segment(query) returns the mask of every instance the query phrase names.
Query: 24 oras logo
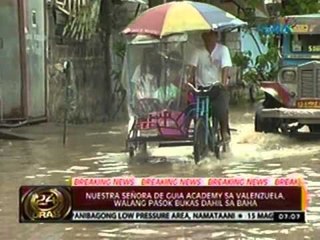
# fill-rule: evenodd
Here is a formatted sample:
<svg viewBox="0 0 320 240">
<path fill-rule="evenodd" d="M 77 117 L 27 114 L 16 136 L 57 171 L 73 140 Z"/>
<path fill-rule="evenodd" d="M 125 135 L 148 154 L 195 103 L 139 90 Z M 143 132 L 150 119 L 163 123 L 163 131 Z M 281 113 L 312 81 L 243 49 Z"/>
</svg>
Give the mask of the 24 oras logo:
<svg viewBox="0 0 320 240">
<path fill-rule="evenodd" d="M 36 187 L 30 191 L 24 196 L 23 201 L 23 210 L 25 215 L 28 219 L 32 221 L 43 220 L 61 220 L 67 217 L 71 210 L 71 197 L 70 192 L 66 189 L 62 187 Z"/>
</svg>

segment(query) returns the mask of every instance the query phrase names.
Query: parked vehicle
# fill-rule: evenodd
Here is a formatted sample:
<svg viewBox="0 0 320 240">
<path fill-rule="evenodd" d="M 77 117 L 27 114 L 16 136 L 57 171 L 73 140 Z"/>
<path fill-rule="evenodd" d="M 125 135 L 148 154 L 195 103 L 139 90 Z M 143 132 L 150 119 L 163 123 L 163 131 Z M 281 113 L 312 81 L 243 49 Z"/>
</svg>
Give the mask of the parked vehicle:
<svg viewBox="0 0 320 240">
<path fill-rule="evenodd" d="M 281 67 L 276 80 L 272 82 L 261 82 L 261 88 L 265 93 L 265 99 L 260 103 L 256 112 L 255 121 L 255 131 L 260 132 L 270 132 L 295 133 L 302 127 L 307 125 L 312 133 L 315 132 L 320 133 L 320 24 L 320 14 L 312 14 L 308 15 L 289 16 L 285 17 L 285 21 L 291 26 L 288 32 L 281 35 Z"/>
</svg>

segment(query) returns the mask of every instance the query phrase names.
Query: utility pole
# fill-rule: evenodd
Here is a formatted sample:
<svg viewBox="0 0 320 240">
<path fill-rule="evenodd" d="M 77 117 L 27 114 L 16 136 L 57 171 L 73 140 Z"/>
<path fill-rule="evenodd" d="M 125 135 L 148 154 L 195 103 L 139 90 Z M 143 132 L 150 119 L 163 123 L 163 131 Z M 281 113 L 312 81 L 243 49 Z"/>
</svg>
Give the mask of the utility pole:
<svg viewBox="0 0 320 240">
<path fill-rule="evenodd" d="M 70 108 L 70 91 L 71 73 L 71 65 L 69 61 L 65 61 L 64 64 L 65 82 L 65 99 L 64 118 L 63 137 L 63 144 L 65 147 L 67 136 L 67 132 L 68 116 Z"/>
<path fill-rule="evenodd" d="M 104 60 L 105 64 L 104 75 L 104 82 L 101 84 L 103 93 L 106 97 L 105 102 L 106 100 L 106 114 L 109 119 L 111 117 L 112 109 L 112 102 L 111 98 L 112 94 L 111 70 L 111 57 L 110 42 L 112 31 L 112 27 L 113 7 L 114 9 L 113 1 L 107 0 L 109 1 L 103 0 L 101 1 L 100 18 L 100 27 L 102 28 L 103 32 L 102 31 L 104 50 Z"/>
</svg>

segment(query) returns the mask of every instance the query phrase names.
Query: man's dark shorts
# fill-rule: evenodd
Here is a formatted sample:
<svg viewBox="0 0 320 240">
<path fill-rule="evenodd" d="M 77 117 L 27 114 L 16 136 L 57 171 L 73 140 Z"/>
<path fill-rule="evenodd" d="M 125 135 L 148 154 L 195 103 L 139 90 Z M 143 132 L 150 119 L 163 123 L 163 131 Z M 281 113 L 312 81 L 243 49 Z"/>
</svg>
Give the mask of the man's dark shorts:
<svg viewBox="0 0 320 240">
<path fill-rule="evenodd" d="M 228 115 L 229 111 L 229 103 L 230 99 L 229 92 L 222 86 L 216 86 L 215 88 L 214 86 L 210 93 L 211 99 L 212 109 L 212 113 L 216 119 L 217 118 L 220 122 L 220 120 L 224 120 L 227 115 Z"/>
</svg>

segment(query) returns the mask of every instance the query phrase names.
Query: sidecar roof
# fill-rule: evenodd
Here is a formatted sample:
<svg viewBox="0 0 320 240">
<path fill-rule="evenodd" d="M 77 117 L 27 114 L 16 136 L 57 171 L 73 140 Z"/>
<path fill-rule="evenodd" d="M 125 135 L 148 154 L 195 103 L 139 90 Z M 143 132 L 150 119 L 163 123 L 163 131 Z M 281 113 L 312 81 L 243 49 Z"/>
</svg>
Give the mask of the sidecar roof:
<svg viewBox="0 0 320 240">
<path fill-rule="evenodd" d="M 137 35 L 129 39 L 128 43 L 131 44 L 150 44 L 163 43 L 167 43 L 186 42 L 188 39 L 188 35 L 185 33 L 181 34 L 176 34 L 160 38 L 155 37 L 150 35 Z"/>
</svg>

